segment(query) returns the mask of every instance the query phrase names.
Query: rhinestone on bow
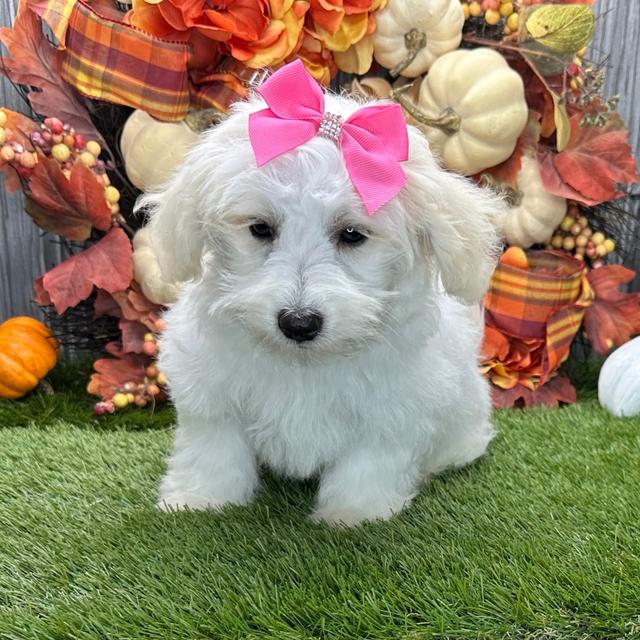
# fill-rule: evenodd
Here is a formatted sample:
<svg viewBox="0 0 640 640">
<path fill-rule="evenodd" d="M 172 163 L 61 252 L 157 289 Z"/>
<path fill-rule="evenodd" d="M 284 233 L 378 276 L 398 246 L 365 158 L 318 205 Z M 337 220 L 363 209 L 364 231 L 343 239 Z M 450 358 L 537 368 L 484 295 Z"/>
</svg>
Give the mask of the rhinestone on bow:
<svg viewBox="0 0 640 640">
<path fill-rule="evenodd" d="M 339 139 L 342 128 L 343 120 L 341 116 L 327 112 L 324 115 L 318 131 L 318 135 L 329 139 L 338 144 Z"/>
</svg>

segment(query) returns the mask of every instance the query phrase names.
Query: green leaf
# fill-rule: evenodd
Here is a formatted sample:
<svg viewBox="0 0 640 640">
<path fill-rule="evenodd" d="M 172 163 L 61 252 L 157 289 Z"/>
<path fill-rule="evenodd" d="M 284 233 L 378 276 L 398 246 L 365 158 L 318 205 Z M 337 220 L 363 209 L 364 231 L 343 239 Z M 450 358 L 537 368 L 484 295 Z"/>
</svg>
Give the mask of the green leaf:
<svg viewBox="0 0 640 640">
<path fill-rule="evenodd" d="M 573 53 L 585 47 L 592 39 L 595 27 L 595 18 L 588 5 L 542 5 L 531 11 L 526 19 L 525 24 L 528 35 L 539 44 L 547 48 L 560 53 Z"/>
</svg>

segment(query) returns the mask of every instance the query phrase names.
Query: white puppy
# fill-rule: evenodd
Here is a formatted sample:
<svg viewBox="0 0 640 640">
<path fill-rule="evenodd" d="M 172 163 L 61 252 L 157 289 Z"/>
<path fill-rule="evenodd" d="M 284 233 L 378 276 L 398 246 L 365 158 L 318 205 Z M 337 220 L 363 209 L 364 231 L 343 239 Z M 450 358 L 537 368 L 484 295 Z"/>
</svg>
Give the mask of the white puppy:
<svg viewBox="0 0 640 640">
<path fill-rule="evenodd" d="M 207 132 L 163 191 L 145 196 L 142 204 L 151 214 L 149 233 L 167 281 L 188 281 L 175 305 L 166 313 L 166 333 L 162 336 L 160 366 L 167 376 L 178 416 L 174 447 L 160 489 L 159 506 L 166 508 L 219 509 L 229 504 L 249 504 L 258 489 L 260 464 L 295 478 L 320 477 L 314 519 L 346 525 L 388 518 L 408 505 L 427 476 L 471 462 L 483 454 L 492 436 L 488 387 L 477 368 L 482 322 L 478 307 L 492 271 L 496 237 L 491 219 L 503 204 L 465 179 L 440 169 L 420 131 L 409 128 L 409 160 L 401 164 L 408 180 L 398 195 L 373 216 L 368 216 L 348 176 L 339 148 L 331 140 L 318 136 L 258 169 L 248 136 L 248 114 L 266 106 L 258 97 L 237 107 L 226 121 Z M 326 111 L 346 117 L 362 106 L 348 98 L 326 95 Z"/>
</svg>

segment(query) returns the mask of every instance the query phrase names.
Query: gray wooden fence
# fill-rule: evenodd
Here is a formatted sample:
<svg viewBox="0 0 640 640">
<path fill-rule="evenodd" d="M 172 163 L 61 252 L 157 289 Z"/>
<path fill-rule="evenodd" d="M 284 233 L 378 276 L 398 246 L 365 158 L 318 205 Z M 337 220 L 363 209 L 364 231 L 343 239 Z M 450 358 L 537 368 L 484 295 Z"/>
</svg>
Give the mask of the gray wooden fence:
<svg viewBox="0 0 640 640">
<path fill-rule="evenodd" d="M 23 211 L 19 194 L 8 194 L 0 187 L 0 321 L 12 315 L 21 314 L 38 315 L 38 308 L 32 301 L 32 280 L 60 261 L 60 247 L 52 241 L 51 236 L 44 236 Z M 640 65 L 640 0 L 597 0 L 595 10 L 599 17 L 596 35 L 591 48 L 591 57 L 596 60 L 605 60 L 609 69 L 605 94 L 622 94 L 622 99 L 619 108 L 631 132 L 631 141 L 636 157 L 640 155 Z M 0 105 L 20 111 L 23 107 L 12 86 L 0 77 Z M 0 23 L 10 26 L 18 0 L 0 0 Z M 636 268 L 640 266 L 640 251 L 636 256 Z"/>
</svg>

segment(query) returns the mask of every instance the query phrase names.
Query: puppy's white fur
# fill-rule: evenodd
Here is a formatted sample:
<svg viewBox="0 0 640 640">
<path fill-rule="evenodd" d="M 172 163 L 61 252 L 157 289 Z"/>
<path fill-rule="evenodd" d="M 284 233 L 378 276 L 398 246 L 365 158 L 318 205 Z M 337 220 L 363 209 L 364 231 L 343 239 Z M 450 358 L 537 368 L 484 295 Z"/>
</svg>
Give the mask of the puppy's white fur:
<svg viewBox="0 0 640 640">
<path fill-rule="evenodd" d="M 258 490 L 260 464 L 299 479 L 319 474 L 320 482 L 314 519 L 347 525 L 389 517 L 410 503 L 426 476 L 471 462 L 483 454 L 492 436 L 488 387 L 478 371 L 477 360 L 482 321 L 477 305 L 485 290 L 492 269 L 496 237 L 491 219 L 503 203 L 464 179 L 440 169 L 420 131 L 409 127 L 410 158 L 402 165 L 408 180 L 401 192 L 375 215 L 369 218 L 353 188 L 336 144 L 320 136 L 258 169 L 248 138 L 248 114 L 265 106 L 258 98 L 239 106 L 225 122 L 206 133 L 168 185 L 158 193 L 145 195 L 142 204 L 151 214 L 149 232 L 167 281 L 190 281 L 166 316 L 167 328 L 162 339 L 160 365 L 168 377 L 178 416 L 174 447 L 160 490 L 160 507 L 201 509 L 248 503 Z M 322 313 L 325 322 L 317 338 L 301 346 L 283 335 L 276 324 L 279 310 L 310 307 Z M 361 105 L 345 97 L 326 95 L 326 110 L 347 117 Z M 341 246 L 337 237 L 346 227 L 354 227 L 369 236 L 361 246 Z M 273 242 L 255 239 L 248 227 L 261 220 L 277 230 Z"/>
</svg>

